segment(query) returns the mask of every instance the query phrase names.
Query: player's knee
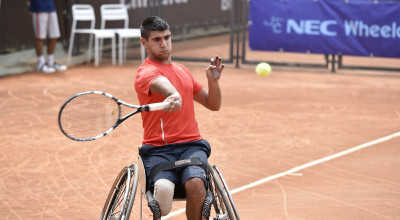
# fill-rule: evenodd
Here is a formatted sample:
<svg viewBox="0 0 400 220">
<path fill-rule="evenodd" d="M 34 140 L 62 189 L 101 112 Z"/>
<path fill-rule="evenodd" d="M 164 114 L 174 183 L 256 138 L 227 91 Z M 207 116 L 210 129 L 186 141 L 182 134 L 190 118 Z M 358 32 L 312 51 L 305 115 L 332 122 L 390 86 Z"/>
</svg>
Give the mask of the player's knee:
<svg viewBox="0 0 400 220">
<path fill-rule="evenodd" d="M 174 193 L 174 189 L 175 185 L 174 183 L 166 179 L 160 179 L 155 182 L 154 189 L 154 197 L 158 203 L 159 206 L 161 211 L 161 215 L 164 216 L 168 214 L 171 211 L 172 207 L 172 202 Z"/>
<path fill-rule="evenodd" d="M 185 183 L 185 188 L 187 192 L 187 196 L 190 197 L 192 197 L 194 199 L 204 200 L 206 194 L 206 190 L 204 182 L 201 178 L 189 178 Z"/>
</svg>

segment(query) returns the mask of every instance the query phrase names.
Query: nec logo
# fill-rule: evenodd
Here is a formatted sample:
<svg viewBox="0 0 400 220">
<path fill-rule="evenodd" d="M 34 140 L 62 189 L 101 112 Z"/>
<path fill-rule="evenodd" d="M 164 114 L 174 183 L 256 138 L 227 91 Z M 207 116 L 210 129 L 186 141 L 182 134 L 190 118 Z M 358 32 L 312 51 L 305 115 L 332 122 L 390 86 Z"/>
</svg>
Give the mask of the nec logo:
<svg viewBox="0 0 400 220">
<path fill-rule="evenodd" d="M 337 36 L 337 32 L 333 31 L 333 26 L 337 26 L 337 21 L 333 20 L 303 20 L 297 21 L 293 19 L 287 19 L 285 27 L 285 19 L 277 17 L 271 17 L 269 21 L 264 20 L 263 25 L 272 28 L 273 33 L 279 34 L 285 31 L 285 33 L 290 34 L 294 33 L 301 35 L 316 35 L 333 36 Z"/>
<path fill-rule="evenodd" d="M 330 30 L 330 26 L 335 25 L 337 25 L 337 21 L 333 20 L 322 20 L 324 21 L 316 20 L 300 20 L 300 22 L 296 22 L 296 21 L 292 19 L 287 19 L 286 33 L 290 34 L 292 31 L 298 34 L 311 35 L 318 35 L 333 36 L 337 36 L 337 33 L 331 29 Z"/>
</svg>

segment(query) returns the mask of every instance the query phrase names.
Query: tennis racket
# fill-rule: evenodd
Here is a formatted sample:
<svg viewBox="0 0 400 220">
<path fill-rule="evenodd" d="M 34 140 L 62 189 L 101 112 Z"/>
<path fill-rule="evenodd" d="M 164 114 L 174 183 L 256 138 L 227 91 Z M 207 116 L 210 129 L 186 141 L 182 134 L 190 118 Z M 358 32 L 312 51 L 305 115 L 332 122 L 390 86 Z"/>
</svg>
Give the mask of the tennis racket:
<svg viewBox="0 0 400 220">
<path fill-rule="evenodd" d="M 140 112 L 162 110 L 168 108 L 170 104 L 169 102 L 163 102 L 144 105 L 132 105 L 116 98 L 110 94 L 99 91 L 88 91 L 76 94 L 69 98 L 61 107 L 58 118 L 59 126 L 64 135 L 73 140 L 78 141 L 89 141 L 98 139 L 108 134 L 128 118 Z M 122 105 L 135 109 L 134 111 L 122 117 Z"/>
</svg>

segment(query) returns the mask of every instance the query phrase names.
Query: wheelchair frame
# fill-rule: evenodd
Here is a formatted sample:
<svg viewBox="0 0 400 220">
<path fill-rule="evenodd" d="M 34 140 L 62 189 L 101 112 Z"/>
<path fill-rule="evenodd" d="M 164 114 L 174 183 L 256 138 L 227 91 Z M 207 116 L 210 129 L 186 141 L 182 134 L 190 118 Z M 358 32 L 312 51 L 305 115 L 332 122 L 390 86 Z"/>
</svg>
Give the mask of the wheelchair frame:
<svg viewBox="0 0 400 220">
<path fill-rule="evenodd" d="M 115 180 L 109 193 L 100 217 L 100 220 L 129 220 L 131 212 L 133 206 L 138 185 L 141 184 L 140 197 L 140 220 L 142 219 L 142 209 L 143 205 L 142 199 L 146 192 L 145 180 L 143 180 L 145 174 L 143 169 L 142 164 L 131 164 L 131 165 L 123 168 Z M 211 219 L 216 220 L 240 220 L 238 213 L 228 188 L 226 183 L 220 171 L 216 165 L 212 165 L 208 163 L 207 166 L 207 178 L 209 183 L 207 190 L 212 193 L 213 199 L 212 206 L 213 210 Z M 139 157 L 139 163 L 143 162 Z"/>
</svg>

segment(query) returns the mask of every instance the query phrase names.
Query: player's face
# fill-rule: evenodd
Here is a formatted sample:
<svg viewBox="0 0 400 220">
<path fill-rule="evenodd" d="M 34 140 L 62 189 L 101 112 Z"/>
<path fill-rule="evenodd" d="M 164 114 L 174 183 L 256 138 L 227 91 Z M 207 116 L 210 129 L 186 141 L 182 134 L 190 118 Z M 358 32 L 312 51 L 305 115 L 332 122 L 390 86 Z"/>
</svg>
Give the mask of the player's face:
<svg viewBox="0 0 400 220">
<path fill-rule="evenodd" d="M 147 50 L 149 57 L 155 60 L 157 60 L 164 63 L 168 63 L 171 62 L 171 53 L 172 47 L 171 38 L 171 34 L 170 30 L 166 30 L 164 31 L 152 31 L 149 36 L 148 41 L 145 41 L 145 45 L 144 46 Z"/>
</svg>

